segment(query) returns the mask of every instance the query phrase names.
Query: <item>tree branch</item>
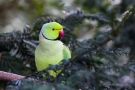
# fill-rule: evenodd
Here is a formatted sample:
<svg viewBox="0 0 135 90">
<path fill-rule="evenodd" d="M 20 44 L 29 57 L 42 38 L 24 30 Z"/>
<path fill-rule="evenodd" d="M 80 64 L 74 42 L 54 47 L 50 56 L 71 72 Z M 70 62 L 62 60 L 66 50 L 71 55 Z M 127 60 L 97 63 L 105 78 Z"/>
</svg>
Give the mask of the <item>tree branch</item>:
<svg viewBox="0 0 135 90">
<path fill-rule="evenodd" d="M 25 78 L 25 76 L 15 74 L 2 71 L 0 71 L 0 81 L 12 81 L 12 80 Z"/>
</svg>

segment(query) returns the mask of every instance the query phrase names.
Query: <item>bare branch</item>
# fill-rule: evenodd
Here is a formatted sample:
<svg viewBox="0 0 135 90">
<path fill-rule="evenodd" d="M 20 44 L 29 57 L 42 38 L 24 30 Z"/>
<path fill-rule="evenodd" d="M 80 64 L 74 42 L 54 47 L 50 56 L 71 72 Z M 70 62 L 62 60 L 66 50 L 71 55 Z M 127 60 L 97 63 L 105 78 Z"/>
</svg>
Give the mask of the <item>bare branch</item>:
<svg viewBox="0 0 135 90">
<path fill-rule="evenodd" d="M 25 78 L 25 76 L 15 74 L 2 71 L 0 71 L 0 81 L 12 81 L 12 80 Z"/>
</svg>

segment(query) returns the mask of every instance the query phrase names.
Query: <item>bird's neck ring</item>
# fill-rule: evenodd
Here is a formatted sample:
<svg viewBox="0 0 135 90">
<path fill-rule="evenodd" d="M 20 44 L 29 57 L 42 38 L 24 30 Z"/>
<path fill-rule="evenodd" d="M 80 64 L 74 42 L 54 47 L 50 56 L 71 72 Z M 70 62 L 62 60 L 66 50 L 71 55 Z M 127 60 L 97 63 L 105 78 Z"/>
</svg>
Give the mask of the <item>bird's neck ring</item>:
<svg viewBox="0 0 135 90">
<path fill-rule="evenodd" d="M 42 37 L 45 39 L 54 41 L 59 39 L 59 37 L 55 39 L 48 39 L 47 36 L 46 38 L 42 32 L 41 33 Z"/>
</svg>

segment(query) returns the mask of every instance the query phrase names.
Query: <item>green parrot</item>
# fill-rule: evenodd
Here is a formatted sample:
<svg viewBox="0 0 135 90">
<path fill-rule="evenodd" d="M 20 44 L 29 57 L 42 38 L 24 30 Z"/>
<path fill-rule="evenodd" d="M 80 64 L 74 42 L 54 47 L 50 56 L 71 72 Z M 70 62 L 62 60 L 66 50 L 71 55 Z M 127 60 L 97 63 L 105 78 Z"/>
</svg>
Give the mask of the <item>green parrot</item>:
<svg viewBox="0 0 135 90">
<path fill-rule="evenodd" d="M 40 71 L 48 67 L 50 65 L 48 64 L 53 64 L 53 65 L 57 64 L 63 59 L 67 59 L 71 58 L 71 53 L 68 47 L 63 44 L 60 40 L 61 39 L 64 37 L 64 33 L 62 25 L 58 24 L 60 23 L 54 22 L 49 22 L 51 23 L 47 23 L 43 25 L 39 35 L 39 44 L 36 48 L 35 53 L 35 60 L 36 66 L 38 71 Z M 56 77 L 57 73 L 56 75 L 56 72 L 52 71 L 49 71 L 49 74 L 55 77 Z"/>
</svg>

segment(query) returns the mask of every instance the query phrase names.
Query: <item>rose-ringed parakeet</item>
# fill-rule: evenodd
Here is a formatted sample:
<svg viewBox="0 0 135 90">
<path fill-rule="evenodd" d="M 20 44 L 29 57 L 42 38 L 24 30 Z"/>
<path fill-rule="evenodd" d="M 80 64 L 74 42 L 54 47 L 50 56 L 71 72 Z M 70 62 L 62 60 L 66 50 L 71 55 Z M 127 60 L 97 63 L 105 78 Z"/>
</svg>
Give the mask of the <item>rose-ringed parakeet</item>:
<svg viewBox="0 0 135 90">
<path fill-rule="evenodd" d="M 63 44 L 60 40 L 60 39 L 64 37 L 64 33 L 63 28 L 59 23 L 55 22 L 49 22 L 51 23 L 47 23 L 43 25 L 39 35 L 39 44 L 36 48 L 35 53 L 35 60 L 36 66 L 38 71 L 40 71 L 48 67 L 50 65 L 48 64 L 53 64 L 53 65 L 57 64 L 63 59 L 67 59 L 71 58 L 71 53 L 68 47 Z M 49 71 L 50 75 L 54 76 L 55 78 L 56 74 L 54 71 L 53 71 Z"/>
</svg>

